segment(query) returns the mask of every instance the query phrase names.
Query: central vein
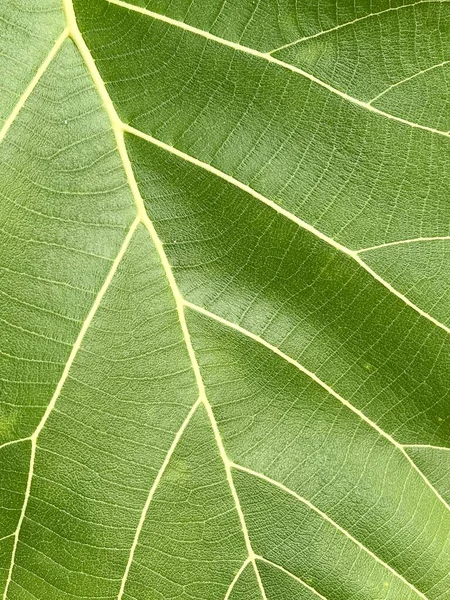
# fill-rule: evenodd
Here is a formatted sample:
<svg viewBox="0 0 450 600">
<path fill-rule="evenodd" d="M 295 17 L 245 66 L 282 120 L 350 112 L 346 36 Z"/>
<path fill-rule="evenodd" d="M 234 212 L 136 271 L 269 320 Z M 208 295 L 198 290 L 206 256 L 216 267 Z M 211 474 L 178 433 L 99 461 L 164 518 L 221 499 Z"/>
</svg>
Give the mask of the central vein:
<svg viewBox="0 0 450 600">
<path fill-rule="evenodd" d="M 78 27 L 73 6 L 72 0 L 63 0 L 63 4 L 70 36 L 79 50 L 107 112 L 116 141 L 118 152 L 123 164 L 128 184 L 133 196 L 140 221 L 144 224 L 157 251 L 174 298 L 181 328 L 199 391 L 199 403 L 203 404 L 209 417 L 220 455 L 223 461 L 227 479 L 240 521 L 249 559 L 253 566 L 263 600 L 267 600 L 258 569 L 256 563 L 256 556 L 252 548 L 244 516 L 232 477 L 231 470 L 231 462 L 227 456 L 212 408 L 207 398 L 204 385 L 186 322 L 184 307 L 184 301 L 176 282 L 173 272 L 161 242 L 153 224 L 148 215 L 135 178 L 124 140 L 124 127 L 113 104 L 99 71 Z M 146 511 L 155 490 L 153 486 L 143 511 L 143 515 L 139 524 L 131 550 L 118 598 L 122 598 L 124 592 L 126 581 L 134 556 Z M 177 438 L 171 448 L 173 452 L 177 440 Z M 197 404 L 192 408 L 195 410 Z M 166 456 L 166 465 L 168 461 Z"/>
</svg>

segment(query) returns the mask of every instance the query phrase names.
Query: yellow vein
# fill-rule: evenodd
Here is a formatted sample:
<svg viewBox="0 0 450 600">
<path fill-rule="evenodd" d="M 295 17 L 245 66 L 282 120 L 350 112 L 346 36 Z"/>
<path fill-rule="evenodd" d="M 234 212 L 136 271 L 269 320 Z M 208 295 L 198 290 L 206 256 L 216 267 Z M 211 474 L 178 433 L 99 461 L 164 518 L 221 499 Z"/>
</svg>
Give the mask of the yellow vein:
<svg viewBox="0 0 450 600">
<path fill-rule="evenodd" d="M 31 95 L 40 79 L 58 52 L 64 42 L 67 38 L 69 33 L 67 27 L 56 41 L 49 53 L 39 68 L 29 84 L 19 99 L 10 115 L 3 125 L 0 131 L 0 142 L 3 140 L 13 123 L 29 97 Z"/>
<path fill-rule="evenodd" d="M 83 323 L 53 395 L 41 420 L 30 438 L 31 444 L 30 464 L 23 504 L 17 527 L 15 533 L 11 561 L 3 597 L 6 600 L 9 586 L 12 579 L 12 575 L 21 527 L 24 520 L 31 489 L 36 451 L 38 437 L 53 410 L 70 371 L 71 367 L 80 348 L 84 338 L 108 288 L 127 249 L 133 235 L 140 221 L 137 217 L 130 228 L 106 278 L 96 297 L 94 302 L 86 318 Z"/>
<path fill-rule="evenodd" d="M 281 490 L 307 506 L 322 518 L 329 523 L 380 564 L 417 594 L 424 600 L 428 600 L 426 596 L 394 569 L 375 554 L 368 548 L 354 537 L 326 514 L 309 501 L 298 494 L 294 491 L 283 484 L 259 472 L 243 466 L 239 464 L 233 463 L 231 467 L 265 481 Z"/>
<path fill-rule="evenodd" d="M 200 397 L 191 408 L 187 416 L 176 434 L 150 490 L 146 501 L 143 508 L 133 541 L 119 591 L 117 599 L 120 600 L 123 596 L 125 589 L 127 579 L 134 559 L 134 555 L 138 544 L 140 535 L 151 503 L 157 488 L 175 450 L 183 434 L 193 415 L 202 401 Z"/>
<path fill-rule="evenodd" d="M 233 579 L 228 589 L 224 598 L 224 600 L 229 600 L 231 593 L 240 577 L 250 562 L 251 562 L 250 557 L 248 557 L 243 563 Z"/>
<path fill-rule="evenodd" d="M 8 441 L 0 445 L 0 450 L 5 447 L 16 444 L 21 442 L 30 441 L 31 441 L 31 436 L 28 436 L 28 437 L 16 439 L 14 440 Z"/>
<path fill-rule="evenodd" d="M 449 447 L 438 446 L 426 444 L 416 444 L 412 443 L 414 444 L 403 444 L 401 445 L 405 448 L 412 448 L 427 449 L 445 451 L 450 451 Z"/>
<path fill-rule="evenodd" d="M 119 154 L 122 161 L 127 180 L 135 202 L 139 221 L 143 223 L 146 228 L 158 254 L 174 298 L 181 328 L 199 391 L 199 396 L 208 414 L 222 460 L 224 464 L 227 479 L 240 521 L 248 555 L 253 566 L 263 599 L 267 600 L 256 564 L 247 529 L 244 516 L 231 474 L 230 462 L 226 454 L 212 409 L 207 399 L 203 382 L 192 344 L 184 313 L 184 301 L 176 283 L 172 270 L 161 241 L 158 236 L 153 224 L 148 215 L 135 178 L 124 140 L 124 129 L 91 54 L 78 28 L 73 7 L 72 0 L 63 0 L 69 32 L 81 55 L 107 112 L 116 141 Z M 123 588 L 126 582 L 124 579 Z"/>
<path fill-rule="evenodd" d="M 41 420 L 32 437 L 32 439 L 36 440 L 55 405 L 60 392 L 69 373 L 72 364 L 80 348 L 85 335 L 98 309 L 105 294 L 108 289 L 119 266 L 123 258 L 131 240 L 139 223 L 139 219 L 137 217 L 130 227 L 121 247 L 102 286 L 98 293 L 92 306 L 86 318 L 83 323 L 79 333 L 68 359 L 61 377 L 54 394 Z"/>
<path fill-rule="evenodd" d="M 269 560 L 261 556 L 257 556 L 258 560 L 267 564 L 279 570 L 287 575 L 299 583 L 323 600 L 329 600 L 314 588 L 303 580 L 286 569 L 280 565 Z"/>
<path fill-rule="evenodd" d="M 304 77 L 326 89 L 336 95 L 368 111 L 378 115 L 411 127 L 447 137 L 450 136 L 449 132 L 442 131 L 401 118 L 381 110 L 368 103 L 351 96 L 342 91 L 319 79 L 313 75 L 295 66 L 280 60 L 268 53 L 264 53 L 219 37 L 210 33 L 163 15 L 120 0 L 106 0 L 111 4 L 142 14 L 197 35 L 229 47 L 237 51 L 252 55 L 291 71 Z"/>
<path fill-rule="evenodd" d="M 338 393 L 330 386 L 320 379 L 317 375 L 275 346 L 274 346 L 259 336 L 246 329 L 211 312 L 206 309 L 188 301 L 184 301 L 186 307 L 191 309 L 222 324 L 242 334 L 260 344 L 264 346 L 301 371 L 309 377 L 358 416 L 375 430 L 380 435 L 386 439 L 399 450 L 436 496 L 446 509 L 450 511 L 450 506 L 439 493 L 406 452 L 403 446 L 374 422 L 370 419 L 361 411 Z"/>
<path fill-rule="evenodd" d="M 231 462 L 226 453 L 217 423 L 214 416 L 211 405 L 204 396 L 204 405 L 208 414 L 212 426 L 216 441 L 225 469 L 227 479 L 239 518 L 249 560 L 252 565 L 263 600 L 267 600 L 265 592 L 255 558 L 255 554 L 252 547 L 246 523 L 244 514 L 241 507 L 239 498 L 233 480 L 231 470 Z M 202 382 L 201 389 L 204 393 L 204 386 Z M 196 359 L 194 363 L 198 366 Z"/>
<path fill-rule="evenodd" d="M 246 192 L 251 195 L 282 215 L 295 223 L 300 227 L 310 232 L 319 238 L 343 253 L 349 256 L 355 261 L 375 279 L 396 296 L 422 316 L 448 333 L 450 333 L 450 328 L 445 325 L 423 310 L 415 304 L 386 281 L 368 265 L 363 260 L 358 254 L 364 250 L 354 251 L 344 246 L 290 212 L 283 208 L 273 201 L 267 198 L 247 185 L 207 163 L 201 161 L 163 142 L 128 125 L 122 123 L 122 127 L 124 131 L 139 137 L 195 165 L 204 169 Z"/>
<path fill-rule="evenodd" d="M 328 29 L 320 31 L 315 34 L 309 36 L 303 37 L 272 50 L 268 53 L 272 54 L 290 47 L 299 43 L 325 35 L 350 26 L 373 17 L 375 17 L 394 11 L 415 7 L 416 5 L 437 3 L 440 4 L 449 0 L 419 0 L 419 1 L 411 4 L 407 4 L 395 7 L 390 7 L 387 9 L 362 16 Z"/>
<path fill-rule="evenodd" d="M 395 241 L 373 246 L 360 249 L 354 252 L 358 254 L 388 247 L 407 244 L 414 243 L 426 242 L 437 241 L 450 240 L 450 236 L 437 236 L 433 237 L 421 237 L 403 240 Z"/>
<path fill-rule="evenodd" d="M 391 85 L 377 95 L 367 103 L 371 105 L 376 101 L 393 89 L 409 81 L 418 77 L 435 69 L 446 65 L 450 63 L 450 60 L 446 60 L 439 63 L 431 66 L 423 70 L 417 72 L 412 75 L 401 80 Z"/>
</svg>

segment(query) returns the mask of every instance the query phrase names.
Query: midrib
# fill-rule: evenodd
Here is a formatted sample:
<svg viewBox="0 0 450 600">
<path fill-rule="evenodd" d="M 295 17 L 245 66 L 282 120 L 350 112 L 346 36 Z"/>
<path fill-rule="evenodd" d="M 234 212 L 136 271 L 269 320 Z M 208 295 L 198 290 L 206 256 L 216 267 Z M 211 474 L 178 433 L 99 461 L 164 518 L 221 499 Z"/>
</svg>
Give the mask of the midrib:
<svg viewBox="0 0 450 600">
<path fill-rule="evenodd" d="M 252 564 L 259 586 L 263 600 L 267 600 L 255 559 L 255 554 L 252 548 L 244 516 L 231 474 L 231 462 L 226 454 L 222 439 L 211 407 L 207 398 L 204 385 L 191 340 L 185 317 L 183 298 L 179 290 L 169 262 L 160 239 L 153 224 L 148 215 L 135 178 L 124 140 L 124 126 L 118 115 L 90 52 L 82 36 L 77 24 L 72 0 L 63 0 L 63 4 L 70 36 L 79 50 L 105 108 L 115 137 L 119 155 L 122 161 L 127 180 L 135 202 L 138 218 L 146 228 L 158 254 L 176 305 L 177 312 L 187 351 L 189 356 L 199 392 L 199 400 L 206 410 L 224 466 L 228 483 L 240 521 L 249 559 Z M 154 490 L 152 489 L 146 504 L 143 509 L 143 516 L 138 525 L 119 593 L 118 600 L 122 599 L 125 589 L 126 583 L 145 518 Z M 172 452 L 176 446 L 171 446 Z"/>
</svg>

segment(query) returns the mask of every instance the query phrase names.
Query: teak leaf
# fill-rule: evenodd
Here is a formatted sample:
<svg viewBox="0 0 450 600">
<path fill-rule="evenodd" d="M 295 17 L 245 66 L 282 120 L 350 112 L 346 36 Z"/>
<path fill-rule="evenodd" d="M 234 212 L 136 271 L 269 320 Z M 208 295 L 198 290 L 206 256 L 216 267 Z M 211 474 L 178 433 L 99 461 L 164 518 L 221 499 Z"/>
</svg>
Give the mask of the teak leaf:
<svg viewBox="0 0 450 600">
<path fill-rule="evenodd" d="M 1 218 L 0 289 L 0 589 L 4 600 L 450 600 L 450 268 L 450 95 L 450 2 L 427 0 L 134 0 L 6 0 L 1 4 L 0 169 Z"/>
</svg>

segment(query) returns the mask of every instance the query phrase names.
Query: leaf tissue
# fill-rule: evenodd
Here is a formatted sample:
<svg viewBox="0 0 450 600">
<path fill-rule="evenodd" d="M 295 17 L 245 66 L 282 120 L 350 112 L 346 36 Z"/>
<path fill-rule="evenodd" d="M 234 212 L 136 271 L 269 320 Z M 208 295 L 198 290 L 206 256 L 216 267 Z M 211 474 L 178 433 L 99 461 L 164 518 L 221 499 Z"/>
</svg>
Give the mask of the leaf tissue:
<svg viewBox="0 0 450 600">
<path fill-rule="evenodd" d="M 0 598 L 12 600 L 450 600 L 450 1 L 439 0 L 2 0 L 0 10 Z"/>
</svg>

